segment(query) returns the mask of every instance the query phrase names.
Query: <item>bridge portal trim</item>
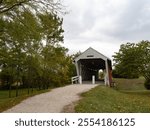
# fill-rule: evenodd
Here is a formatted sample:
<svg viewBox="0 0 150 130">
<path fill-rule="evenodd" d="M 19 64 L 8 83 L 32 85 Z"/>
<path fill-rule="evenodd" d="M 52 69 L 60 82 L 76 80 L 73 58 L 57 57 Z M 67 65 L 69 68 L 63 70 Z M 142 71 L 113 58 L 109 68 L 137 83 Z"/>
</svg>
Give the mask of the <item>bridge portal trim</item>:
<svg viewBox="0 0 150 130">
<path fill-rule="evenodd" d="M 111 59 L 110 59 L 94 49 L 90 47 L 91 48 L 89 48 L 80 55 L 79 56 L 75 58 L 75 62 L 77 74 L 77 76 L 81 76 L 83 81 L 92 80 L 92 76 L 94 75 L 97 81 L 98 77 L 98 72 L 101 68 L 105 73 L 105 75 L 104 82 L 105 80 L 105 85 L 109 85 L 109 87 L 112 81 L 112 73 L 111 75 L 112 70 L 112 66 Z"/>
</svg>

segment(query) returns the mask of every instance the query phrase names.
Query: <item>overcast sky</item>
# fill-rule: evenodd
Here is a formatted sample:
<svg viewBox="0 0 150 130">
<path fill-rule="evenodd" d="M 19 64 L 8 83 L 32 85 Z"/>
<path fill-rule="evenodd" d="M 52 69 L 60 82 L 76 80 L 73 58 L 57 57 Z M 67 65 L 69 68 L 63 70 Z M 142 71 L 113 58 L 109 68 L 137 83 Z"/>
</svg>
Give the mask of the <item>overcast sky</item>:
<svg viewBox="0 0 150 130">
<path fill-rule="evenodd" d="M 63 4 L 67 7 L 68 14 L 64 16 L 64 28 L 65 32 L 64 34 L 65 38 L 64 42 L 64 46 L 68 48 L 70 54 L 75 53 L 79 51 L 83 51 L 90 47 L 92 47 L 103 54 L 111 58 L 112 55 L 119 50 L 120 44 L 128 42 L 137 42 L 143 40 L 150 40 L 150 0 L 63 0 Z"/>
</svg>

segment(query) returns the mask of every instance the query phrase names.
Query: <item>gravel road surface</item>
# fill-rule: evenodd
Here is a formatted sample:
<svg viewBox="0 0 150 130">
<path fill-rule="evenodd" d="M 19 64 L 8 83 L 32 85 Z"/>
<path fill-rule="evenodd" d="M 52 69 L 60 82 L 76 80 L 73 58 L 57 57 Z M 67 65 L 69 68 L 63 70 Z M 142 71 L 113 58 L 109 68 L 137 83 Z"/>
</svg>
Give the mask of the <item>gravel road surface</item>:
<svg viewBox="0 0 150 130">
<path fill-rule="evenodd" d="M 69 85 L 67 86 L 54 89 L 49 92 L 34 96 L 27 99 L 23 101 L 19 104 L 3 112 L 8 113 L 58 113 L 62 112 L 64 107 L 80 99 L 80 94 L 84 92 L 88 91 L 98 85 L 94 84 L 96 85 L 89 84 L 85 84 L 79 85 L 80 84 L 76 84 L 72 85 Z"/>
</svg>

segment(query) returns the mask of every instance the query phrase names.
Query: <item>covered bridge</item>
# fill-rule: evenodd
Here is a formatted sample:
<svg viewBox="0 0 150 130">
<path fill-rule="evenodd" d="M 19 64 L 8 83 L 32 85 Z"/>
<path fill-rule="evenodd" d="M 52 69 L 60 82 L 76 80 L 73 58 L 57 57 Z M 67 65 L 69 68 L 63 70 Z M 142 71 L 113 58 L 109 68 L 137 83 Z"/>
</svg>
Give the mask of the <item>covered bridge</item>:
<svg viewBox="0 0 150 130">
<path fill-rule="evenodd" d="M 76 58 L 75 57 L 75 62 L 77 74 L 77 76 L 81 78 L 80 80 L 83 80 L 79 82 L 86 81 L 92 81 L 92 77 L 94 77 L 94 80 L 98 81 L 99 79 L 99 73 L 101 69 L 104 73 L 104 81 L 105 85 L 111 85 L 112 80 L 112 76 L 111 71 L 112 73 L 112 67 L 111 60 L 107 57 L 90 47 L 91 48 L 89 48 Z"/>
</svg>

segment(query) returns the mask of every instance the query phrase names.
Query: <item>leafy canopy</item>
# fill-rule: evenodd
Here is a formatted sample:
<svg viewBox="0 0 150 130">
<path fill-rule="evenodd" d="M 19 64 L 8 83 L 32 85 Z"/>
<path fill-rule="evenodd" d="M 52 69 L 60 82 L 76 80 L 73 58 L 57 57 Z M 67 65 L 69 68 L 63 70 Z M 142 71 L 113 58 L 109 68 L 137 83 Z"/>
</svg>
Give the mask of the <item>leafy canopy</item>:
<svg viewBox="0 0 150 130">
<path fill-rule="evenodd" d="M 57 12 L 61 11 L 60 4 L 58 0 L 13 0 L 1 0 L 0 3 L 0 79 L 2 83 L 2 87 L 7 88 L 13 86 L 14 83 L 17 83 L 18 88 L 20 83 L 24 87 L 33 87 L 46 88 L 53 85 L 58 86 L 68 83 L 70 80 L 70 76 L 73 75 L 71 67 L 73 66 L 72 61 L 72 57 L 68 56 L 67 53 L 68 49 L 65 48 L 60 45 L 64 39 L 63 33 L 64 31 L 62 27 L 63 19 L 59 17 Z"/>
<path fill-rule="evenodd" d="M 145 77 L 147 86 L 149 86 L 150 89 L 150 42 L 148 41 L 141 41 L 141 42 L 134 44 L 136 43 L 129 43 L 121 45 L 120 48 L 119 52 L 114 55 L 114 59 L 115 65 L 114 63 L 115 69 L 113 73 L 115 77 L 130 78 L 135 78 L 141 75 Z"/>
</svg>

